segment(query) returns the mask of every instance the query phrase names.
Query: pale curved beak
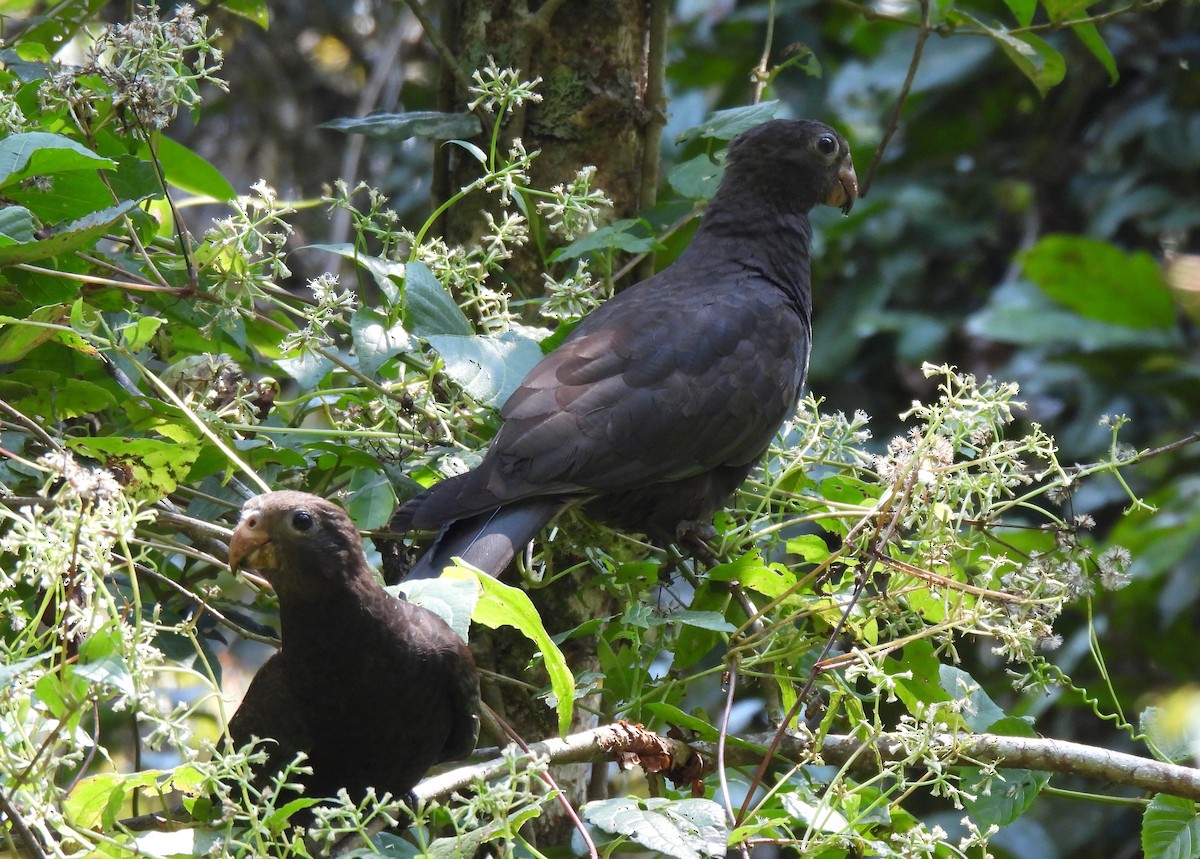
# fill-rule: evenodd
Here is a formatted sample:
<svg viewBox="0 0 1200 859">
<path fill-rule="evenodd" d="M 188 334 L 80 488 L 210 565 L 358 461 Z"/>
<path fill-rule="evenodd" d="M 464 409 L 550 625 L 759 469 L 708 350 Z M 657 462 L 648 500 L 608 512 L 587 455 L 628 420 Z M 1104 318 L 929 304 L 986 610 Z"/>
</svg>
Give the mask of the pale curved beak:
<svg viewBox="0 0 1200 859">
<path fill-rule="evenodd" d="M 858 182 L 851 158 L 847 154 L 837 174 L 837 181 L 825 203 L 840 208 L 844 215 L 849 213 L 858 195 Z"/>
<path fill-rule="evenodd" d="M 270 538 L 265 527 L 265 520 L 258 510 L 244 510 L 230 541 L 228 553 L 228 562 L 231 570 L 235 572 L 247 565 L 257 568 L 262 565 L 260 560 L 256 560 L 260 552 L 269 546 Z"/>
</svg>

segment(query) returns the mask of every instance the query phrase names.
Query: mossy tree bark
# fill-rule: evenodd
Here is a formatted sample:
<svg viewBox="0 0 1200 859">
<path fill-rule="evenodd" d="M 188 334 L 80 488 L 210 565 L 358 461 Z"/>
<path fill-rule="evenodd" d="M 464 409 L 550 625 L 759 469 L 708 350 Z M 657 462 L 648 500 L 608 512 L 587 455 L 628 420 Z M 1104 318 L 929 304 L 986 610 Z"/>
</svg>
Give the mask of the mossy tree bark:
<svg viewBox="0 0 1200 859">
<path fill-rule="evenodd" d="M 504 127 L 505 144 L 519 137 L 527 151 L 540 150 L 530 175 L 533 187 L 546 188 L 571 181 L 582 166 L 596 166 L 596 183 L 613 203 L 612 218 L 630 217 L 653 202 L 662 122 L 662 46 L 665 34 L 666 0 L 549 0 L 541 4 L 527 0 L 448 0 L 441 5 L 442 34 L 465 74 L 486 65 L 491 56 L 499 66 L 518 69 L 525 80 L 541 77 L 542 102 L 526 104 Z M 552 634 L 567 631 L 592 618 L 621 612 L 607 592 L 586 586 L 587 573 L 576 573 L 530 594 Z M 554 712 L 524 688 L 494 683 L 484 697 L 529 742 L 556 734 Z M 478 630 L 471 644 L 482 664 L 502 675 L 529 681 L 530 646 L 500 630 L 497 634 Z M 507 287 L 521 297 L 540 292 L 544 262 L 532 241 L 506 264 Z M 444 198 L 477 177 L 479 165 L 457 147 L 444 146 L 434 188 Z M 442 228 L 450 244 L 470 244 L 485 225 L 479 206 L 459 205 L 450 208 Z M 605 778 L 591 778 L 591 765 L 573 764 L 552 772 L 574 807 L 602 788 Z M 535 840 L 545 845 L 570 844 L 572 825 L 557 803 L 548 805 L 533 826 Z M 596 641 L 590 637 L 567 640 L 563 648 L 576 675 L 600 670 Z M 443 72 L 442 109 L 460 111 L 471 98 L 458 86 L 463 77 Z M 598 725 L 599 695 L 578 702 L 572 732 Z"/>
</svg>

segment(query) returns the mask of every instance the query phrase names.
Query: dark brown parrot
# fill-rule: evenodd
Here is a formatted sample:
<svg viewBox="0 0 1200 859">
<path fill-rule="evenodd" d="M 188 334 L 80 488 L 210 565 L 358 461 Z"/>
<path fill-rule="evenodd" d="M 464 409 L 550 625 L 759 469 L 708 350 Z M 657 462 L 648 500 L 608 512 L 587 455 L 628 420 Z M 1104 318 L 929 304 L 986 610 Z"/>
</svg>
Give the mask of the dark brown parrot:
<svg viewBox="0 0 1200 859">
<path fill-rule="evenodd" d="M 368 787 L 403 798 L 436 763 L 464 758 L 474 749 L 479 723 L 479 680 L 473 657 L 460 637 L 435 613 L 387 594 L 370 573 L 357 530 L 343 509 L 316 496 L 283 490 L 247 500 L 229 546 L 230 568 L 252 568 L 267 578 L 278 596 L 282 646 L 258 671 L 229 726 L 230 737 L 240 747 L 255 737 L 275 740 L 266 769 L 276 770 L 303 750 L 314 772 L 300 780 L 311 797 L 330 797 L 344 787 L 352 799 L 361 799 Z"/>
<path fill-rule="evenodd" d="M 740 135 L 731 142 L 724 175 L 689 247 L 668 268 L 623 291 L 592 313 L 529 373 L 501 409 L 504 422 L 477 468 L 436 484 L 401 506 L 391 522 L 392 531 L 431 530 L 439 535 L 407 577 L 436 577 L 456 556 L 493 575 L 500 575 L 520 550 L 566 505 L 582 504 L 586 512 L 611 525 L 667 541 L 711 528 L 711 519 L 763 455 L 781 424 L 794 410 L 805 381 L 811 341 L 810 210 L 822 202 L 848 212 L 858 194 L 848 142 L 832 127 L 813 120 L 771 120 Z"/>
</svg>

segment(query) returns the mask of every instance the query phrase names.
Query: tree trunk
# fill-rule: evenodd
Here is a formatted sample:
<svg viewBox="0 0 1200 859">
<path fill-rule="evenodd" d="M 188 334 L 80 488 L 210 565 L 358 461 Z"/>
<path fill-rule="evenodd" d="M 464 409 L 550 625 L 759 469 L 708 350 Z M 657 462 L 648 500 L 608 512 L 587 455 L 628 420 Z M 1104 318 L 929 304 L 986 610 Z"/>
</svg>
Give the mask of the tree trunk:
<svg viewBox="0 0 1200 859">
<path fill-rule="evenodd" d="M 653 202 L 662 116 L 662 46 L 666 0 L 552 0 L 539 4 L 522 0 L 448 0 L 441 6 L 444 37 L 467 76 L 493 58 L 499 66 L 518 69 L 525 81 L 540 75 L 542 102 L 526 104 L 504 127 L 505 143 L 520 137 L 527 151 L 541 150 L 532 167 L 531 182 L 538 189 L 571 182 L 581 167 L 595 165 L 596 183 L 613 203 L 612 218 L 630 217 Z M 566 631 L 591 618 L 621 612 L 605 591 L 585 586 L 588 574 L 576 574 L 530 593 L 552 635 Z M 555 731 L 554 713 L 543 702 L 514 686 L 494 685 L 484 696 L 528 742 L 539 740 Z M 528 679 L 529 644 L 512 640 L 512 630 L 478 634 L 472 645 L 483 664 L 504 676 Z M 535 243 L 530 242 L 505 264 L 506 285 L 522 297 L 539 293 L 545 267 Z M 480 166 L 457 147 L 444 147 L 434 192 L 443 199 L 477 177 Z M 573 826 L 557 803 L 551 803 L 524 830 L 545 846 L 570 844 Z M 442 227 L 449 244 L 471 244 L 485 224 L 478 204 L 451 206 Z M 552 771 L 569 801 L 577 808 L 586 799 L 591 767 L 580 763 Z M 596 645 L 593 639 L 572 639 L 564 648 L 575 675 L 600 669 Z M 443 110 L 461 110 L 472 99 L 458 87 L 453 75 L 444 73 Z M 598 725 L 598 717 L 577 706 L 572 732 Z M 594 710 L 600 706 L 598 694 L 578 703 Z"/>
<path fill-rule="evenodd" d="M 443 5 L 443 25 L 447 41 L 467 76 L 493 58 L 499 66 L 516 68 L 527 81 L 540 76 L 542 102 L 529 103 L 512 117 L 504 129 L 505 143 L 520 137 L 527 151 L 540 150 L 531 170 L 532 186 L 543 189 L 570 182 L 582 166 L 596 166 L 596 183 L 613 203 L 612 218 L 628 218 L 652 203 L 657 177 L 659 131 L 662 124 L 662 46 L 665 0 L 551 0 L 540 4 L 519 0 L 448 0 Z M 434 194 L 443 198 L 476 178 L 480 165 L 456 147 L 442 147 L 442 159 Z M 509 284 L 521 297 L 538 294 L 544 265 L 533 242 L 523 246 L 505 268 Z M 442 228 L 449 244 L 470 244 L 480 233 L 483 222 L 478 206 L 453 206 Z M 445 74 L 442 109 L 460 111 L 471 98 L 456 86 L 453 75 Z"/>
</svg>

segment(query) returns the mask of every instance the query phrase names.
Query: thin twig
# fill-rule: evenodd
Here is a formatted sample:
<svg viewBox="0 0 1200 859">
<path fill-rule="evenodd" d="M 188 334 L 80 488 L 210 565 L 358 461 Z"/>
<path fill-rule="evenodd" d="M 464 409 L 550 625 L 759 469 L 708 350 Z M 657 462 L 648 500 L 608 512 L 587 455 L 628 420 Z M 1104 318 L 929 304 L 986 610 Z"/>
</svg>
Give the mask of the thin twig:
<svg viewBox="0 0 1200 859">
<path fill-rule="evenodd" d="M 859 197 L 863 198 L 867 196 L 875 174 L 890 141 L 897 129 L 902 111 L 911 89 L 922 56 L 925 43 L 933 30 L 930 25 L 931 5 L 929 0 L 920 0 L 921 14 L 921 22 L 913 52 L 905 79 L 893 108 L 885 125 L 884 133 L 875 152 L 865 177 L 860 183 Z"/>
<path fill-rule="evenodd" d="M 766 29 L 763 50 L 759 62 L 751 73 L 754 83 L 752 103 L 757 105 L 761 100 L 763 91 L 769 79 L 768 66 L 772 46 L 776 12 L 776 0 L 769 0 L 768 5 Z"/>
</svg>

